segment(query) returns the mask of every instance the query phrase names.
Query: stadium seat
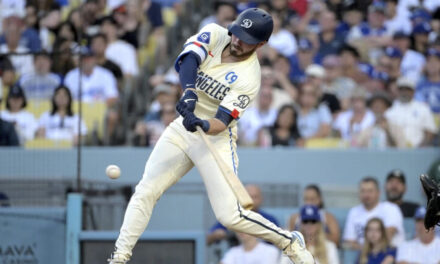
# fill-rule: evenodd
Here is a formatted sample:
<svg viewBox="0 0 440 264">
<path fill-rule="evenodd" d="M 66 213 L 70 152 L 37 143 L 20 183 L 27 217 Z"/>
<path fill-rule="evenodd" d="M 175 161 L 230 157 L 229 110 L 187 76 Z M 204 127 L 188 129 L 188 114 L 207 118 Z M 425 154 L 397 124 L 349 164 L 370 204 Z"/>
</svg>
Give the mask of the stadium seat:
<svg viewBox="0 0 440 264">
<path fill-rule="evenodd" d="M 72 146 L 72 142 L 67 140 L 55 140 L 40 138 L 37 139 L 29 140 L 25 142 L 24 147 L 27 149 L 54 149 L 71 148 Z"/>
<path fill-rule="evenodd" d="M 318 138 L 314 139 L 310 139 L 306 140 L 305 147 L 305 148 L 314 149 L 320 149 L 339 148 L 343 148 L 347 147 L 347 143 L 338 138 Z"/>
<path fill-rule="evenodd" d="M 90 103 L 86 103 L 82 102 L 82 118 L 87 128 L 88 134 L 91 135 L 95 130 L 99 138 L 103 138 L 105 122 L 106 109 L 107 107 L 104 102 Z M 73 104 L 73 109 L 74 113 L 79 114 L 79 102 L 75 101 Z"/>
<path fill-rule="evenodd" d="M 39 119 L 40 117 L 43 113 L 51 110 L 51 101 L 49 100 L 28 100 L 26 109 L 33 114 L 34 114 L 35 118 Z"/>
</svg>

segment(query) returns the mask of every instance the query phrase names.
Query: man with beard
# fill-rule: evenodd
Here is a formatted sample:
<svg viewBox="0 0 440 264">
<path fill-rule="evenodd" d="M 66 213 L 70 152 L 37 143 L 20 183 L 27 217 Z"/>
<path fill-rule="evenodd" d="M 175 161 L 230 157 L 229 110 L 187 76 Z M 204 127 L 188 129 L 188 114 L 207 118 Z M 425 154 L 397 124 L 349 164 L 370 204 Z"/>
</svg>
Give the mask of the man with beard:
<svg viewBox="0 0 440 264">
<path fill-rule="evenodd" d="M 394 203 L 399 207 L 402 213 L 405 218 L 413 218 L 417 209 L 421 206 L 416 203 L 408 201 L 403 201 L 403 197 L 406 191 L 406 180 L 405 176 L 403 172 L 399 170 L 392 170 L 388 175 L 386 181 L 385 190 L 387 198 L 387 201 Z"/>
<path fill-rule="evenodd" d="M 213 157 L 205 146 L 197 129 L 198 126 L 206 133 L 228 167 L 236 174 L 237 160 L 236 150 L 237 128 L 236 123 L 258 93 L 261 80 L 260 65 L 255 51 L 266 43 L 273 31 L 273 21 L 271 15 L 260 9 L 253 8 L 243 11 L 227 29 L 213 23 L 202 28 L 200 32 L 189 38 L 177 59 L 175 67 L 183 89 L 183 95 L 175 107 L 181 116 L 171 122 L 160 137 L 148 159 L 144 173 L 128 205 L 114 252 L 109 260 L 110 264 L 126 264 L 132 255 L 132 249 L 147 226 L 154 206 L 163 193 L 186 174 L 193 166 L 197 168 L 204 182 L 211 205 L 218 221 L 229 230 L 248 234 L 266 240 L 279 248 L 296 264 L 314 264 L 314 258 L 306 248 L 302 234 L 297 231 L 290 232 L 280 228 L 258 213 L 242 208 Z"/>
</svg>

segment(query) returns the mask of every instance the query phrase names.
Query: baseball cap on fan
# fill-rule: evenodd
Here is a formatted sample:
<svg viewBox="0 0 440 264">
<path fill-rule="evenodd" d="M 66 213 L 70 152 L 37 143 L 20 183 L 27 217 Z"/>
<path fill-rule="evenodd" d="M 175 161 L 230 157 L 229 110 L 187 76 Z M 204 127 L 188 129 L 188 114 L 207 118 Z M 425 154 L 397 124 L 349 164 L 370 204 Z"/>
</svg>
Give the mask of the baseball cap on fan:
<svg viewBox="0 0 440 264">
<path fill-rule="evenodd" d="M 415 82 L 413 80 L 406 77 L 399 77 L 397 80 L 397 87 L 400 88 L 408 88 L 414 90 L 415 90 Z"/>
<path fill-rule="evenodd" d="M 301 208 L 300 213 L 301 217 L 301 221 L 314 221 L 318 222 L 321 221 L 321 217 L 320 216 L 318 207 L 317 207 L 313 205 L 305 205 Z"/>
<path fill-rule="evenodd" d="M 395 178 L 402 182 L 400 183 L 406 184 L 406 179 L 404 173 L 400 170 L 396 169 L 396 170 L 391 171 L 387 176 L 386 180 L 387 182 L 392 179 Z"/>
</svg>

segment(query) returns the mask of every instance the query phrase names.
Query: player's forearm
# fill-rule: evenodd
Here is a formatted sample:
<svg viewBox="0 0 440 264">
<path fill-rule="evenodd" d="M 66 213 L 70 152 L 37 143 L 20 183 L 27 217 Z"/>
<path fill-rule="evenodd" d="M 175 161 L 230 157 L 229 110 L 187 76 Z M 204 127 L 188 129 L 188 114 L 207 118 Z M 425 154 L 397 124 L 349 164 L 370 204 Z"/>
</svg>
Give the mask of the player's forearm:
<svg viewBox="0 0 440 264">
<path fill-rule="evenodd" d="M 225 130 L 227 127 L 222 121 L 216 118 L 212 118 L 207 120 L 208 121 L 210 125 L 209 129 L 206 133 L 210 135 L 216 135 Z"/>
</svg>

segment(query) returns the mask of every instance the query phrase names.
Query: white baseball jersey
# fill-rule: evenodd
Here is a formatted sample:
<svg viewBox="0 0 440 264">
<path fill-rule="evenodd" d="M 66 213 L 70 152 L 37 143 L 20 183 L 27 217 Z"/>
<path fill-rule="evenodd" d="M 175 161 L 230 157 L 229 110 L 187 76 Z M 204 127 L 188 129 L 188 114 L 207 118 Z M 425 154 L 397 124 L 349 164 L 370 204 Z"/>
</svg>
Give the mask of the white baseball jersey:
<svg viewBox="0 0 440 264">
<path fill-rule="evenodd" d="M 206 119 L 214 117 L 220 105 L 226 109 L 235 120 L 229 126 L 232 132 L 232 136 L 236 139 L 236 122 L 254 99 L 256 96 L 260 87 L 261 79 L 261 74 L 259 62 L 255 52 L 247 59 L 243 61 L 234 63 L 222 63 L 221 58 L 222 52 L 230 42 L 231 38 L 228 34 L 228 30 L 216 24 L 209 24 L 202 28 L 199 33 L 189 38 L 184 46 L 184 49 L 179 56 L 176 62 L 176 70 L 179 70 L 179 62 L 181 57 L 189 52 L 193 52 L 197 54 L 201 63 L 199 68 L 195 86 L 199 100 L 198 101 L 194 112 L 196 116 L 202 119 Z"/>
</svg>

